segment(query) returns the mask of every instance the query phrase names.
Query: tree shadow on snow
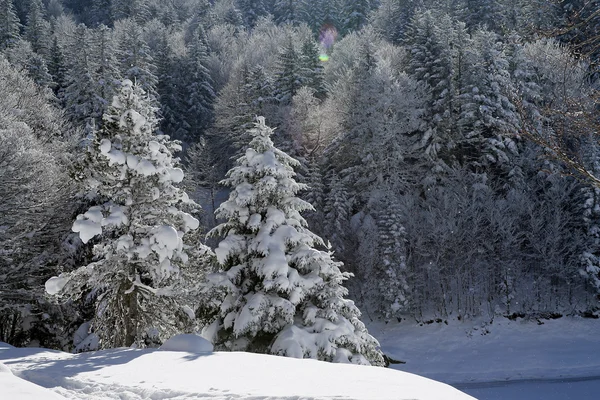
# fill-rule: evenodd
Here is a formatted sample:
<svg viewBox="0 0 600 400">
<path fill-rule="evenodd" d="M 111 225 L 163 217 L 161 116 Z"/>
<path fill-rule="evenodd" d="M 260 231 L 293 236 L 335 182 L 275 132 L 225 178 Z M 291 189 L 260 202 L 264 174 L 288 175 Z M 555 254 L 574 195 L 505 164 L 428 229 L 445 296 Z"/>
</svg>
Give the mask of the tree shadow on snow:
<svg viewBox="0 0 600 400">
<path fill-rule="evenodd" d="M 16 360 L 2 362 L 10 368 L 12 364 L 18 364 L 22 366 L 31 365 L 23 370 L 19 375 L 26 380 L 47 388 L 62 386 L 65 379 L 69 378 L 81 373 L 97 371 L 105 367 L 126 364 L 135 359 L 146 354 L 152 353 L 156 349 L 139 349 L 120 348 L 93 352 L 82 353 L 62 359 L 51 358 L 50 354 L 48 358 L 42 357 L 30 357 L 42 352 L 61 353 L 66 355 L 66 353 L 44 349 L 20 349 L 19 353 L 15 355 Z M 6 358 L 1 353 L 0 358 Z"/>
</svg>

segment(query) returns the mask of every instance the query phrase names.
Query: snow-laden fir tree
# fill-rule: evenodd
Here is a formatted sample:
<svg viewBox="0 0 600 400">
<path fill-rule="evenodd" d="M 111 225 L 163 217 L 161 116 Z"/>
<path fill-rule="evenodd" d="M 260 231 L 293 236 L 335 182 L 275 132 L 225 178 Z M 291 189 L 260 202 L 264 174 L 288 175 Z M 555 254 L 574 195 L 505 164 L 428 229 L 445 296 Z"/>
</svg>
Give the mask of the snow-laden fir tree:
<svg viewBox="0 0 600 400">
<path fill-rule="evenodd" d="M 67 85 L 67 76 L 68 72 L 63 49 L 60 45 L 56 36 L 54 36 L 50 50 L 50 53 L 48 63 L 48 71 L 51 75 L 53 84 L 52 88 L 57 98 L 62 98 L 63 92 Z"/>
<path fill-rule="evenodd" d="M 376 268 L 375 291 L 370 298 L 379 300 L 377 312 L 387 320 L 393 317 L 399 318 L 408 308 L 409 302 L 409 287 L 407 281 L 406 249 L 407 245 L 406 231 L 402 223 L 402 210 L 399 204 L 398 196 L 393 190 L 389 190 L 380 205 L 380 211 L 377 216 L 378 240 L 381 256 L 381 265 Z"/>
<path fill-rule="evenodd" d="M 44 56 L 47 56 L 50 48 L 50 25 L 45 18 L 45 8 L 41 0 L 31 0 L 29 6 L 24 33 L 25 38 L 30 42 L 33 51 Z"/>
<path fill-rule="evenodd" d="M 309 230 L 300 211 L 311 209 L 311 205 L 295 196 L 305 186 L 295 181 L 293 168 L 298 162 L 274 146 L 270 138 L 273 130 L 265 125 L 264 117 L 258 117 L 254 128 L 250 132 L 253 138 L 245 154 L 229 172 L 225 184 L 233 188 L 228 201 L 224 202 L 217 211 L 217 216 L 226 221 L 210 232 L 224 237 L 215 250 L 221 271 L 209 275 L 206 290 L 211 303 L 206 309 L 209 326 L 204 330 L 219 348 L 275 354 L 299 358 L 313 358 L 327 361 L 377 365 L 384 364 L 377 341 L 369 334 L 360 319 L 360 312 L 353 302 L 344 298 L 348 292 L 341 284 L 351 275 L 340 271 L 341 263 L 333 260 L 331 253 L 317 248 L 324 247 L 323 240 Z"/>
<path fill-rule="evenodd" d="M 67 114 L 73 121 L 89 126 L 95 125 L 101 118 L 104 107 L 104 102 L 99 97 L 94 74 L 95 67 L 90 49 L 92 48 L 90 31 L 81 23 L 76 29 L 73 36 L 73 42 L 69 51 L 71 54 L 71 58 L 66 79 L 66 87 L 61 94 L 61 99 L 64 103 Z"/>
<path fill-rule="evenodd" d="M 303 84 L 301 74 L 301 58 L 295 47 L 291 36 L 287 38 L 278 58 L 278 70 L 275 84 L 277 93 L 276 96 L 279 102 L 286 105 L 290 103 L 292 99 Z"/>
<path fill-rule="evenodd" d="M 116 53 L 114 40 L 112 30 L 104 25 L 100 25 L 93 31 L 91 39 L 93 46 L 94 52 L 93 56 L 94 60 L 94 73 L 96 85 L 97 96 L 99 103 L 103 106 L 102 110 L 102 114 L 105 112 L 117 90 L 121 80 L 117 67 Z"/>
<path fill-rule="evenodd" d="M 101 340 L 100 346 L 104 348 L 135 345 L 140 346 L 158 343 L 184 329 L 187 316 L 183 300 L 187 295 L 186 279 L 197 272 L 191 268 L 206 249 L 195 240 L 193 232 L 199 225 L 198 220 L 180 209 L 194 206 L 185 192 L 175 186 L 183 180 L 183 171 L 178 168 L 173 153 L 181 147 L 166 136 L 155 135 L 156 123 L 155 112 L 143 90 L 126 79 L 104 117 L 104 125 L 96 134 L 88 150 L 87 164 L 82 172 L 87 188 L 97 199 L 97 205 L 78 216 L 72 228 L 85 244 L 94 238 L 94 251 L 95 261 L 72 272 L 50 280 L 46 285 L 49 293 L 58 293 L 74 300 L 95 302 L 95 312 L 91 327 Z"/>
<path fill-rule="evenodd" d="M 147 43 L 144 37 L 143 29 L 136 20 L 129 18 L 127 19 L 115 22 L 114 32 L 117 39 L 116 53 L 120 66 L 120 74 L 125 78 L 135 82 L 146 92 L 152 101 L 154 106 L 158 105 L 158 96 L 156 89 L 158 83 L 158 79 L 156 75 L 156 66 Z"/>
<path fill-rule="evenodd" d="M 343 18 L 342 26 L 345 33 L 356 32 L 360 30 L 367 22 L 372 7 L 371 0 L 341 0 L 339 4 Z"/>
<path fill-rule="evenodd" d="M 206 40 L 206 36 L 201 24 L 194 33 L 192 40 L 187 49 L 187 62 L 184 68 L 186 79 L 185 85 L 187 92 L 185 95 L 187 104 L 186 119 L 190 126 L 190 135 L 189 140 L 196 142 L 204 132 L 210 124 L 212 120 L 212 108 L 215 96 L 215 92 L 213 88 L 213 82 L 209 71 L 207 68 L 209 55 Z"/>
<path fill-rule="evenodd" d="M 460 133 L 458 140 L 464 163 L 478 166 L 483 166 L 508 164 L 510 156 L 518 151 L 515 139 L 517 130 L 519 124 L 515 106 L 509 97 L 514 90 L 508 69 L 508 64 L 502 44 L 498 42 L 497 34 L 479 29 L 472 35 L 473 45 L 465 54 L 464 66 L 466 75 L 465 81 L 466 85 L 461 89 L 460 98 L 461 111 L 458 122 Z"/>
<path fill-rule="evenodd" d="M 12 0 L 0 0 L 0 51 L 14 45 L 19 40 L 20 23 L 13 4 Z"/>
<path fill-rule="evenodd" d="M 293 24 L 297 22 L 299 18 L 297 8 L 299 3 L 295 0 L 274 0 L 274 9 L 275 21 L 280 24 Z"/>
</svg>

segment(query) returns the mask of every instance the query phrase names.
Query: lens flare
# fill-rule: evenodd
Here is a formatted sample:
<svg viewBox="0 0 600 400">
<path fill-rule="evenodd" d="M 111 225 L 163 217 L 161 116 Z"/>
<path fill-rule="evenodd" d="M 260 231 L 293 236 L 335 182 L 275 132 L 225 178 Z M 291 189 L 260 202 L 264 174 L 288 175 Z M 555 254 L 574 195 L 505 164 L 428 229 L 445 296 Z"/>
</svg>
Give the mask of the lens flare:
<svg viewBox="0 0 600 400">
<path fill-rule="evenodd" d="M 337 29 L 333 25 L 327 24 L 321 28 L 319 36 L 319 40 L 322 46 L 328 51 L 333 45 L 338 35 Z"/>
<path fill-rule="evenodd" d="M 322 50 L 319 56 L 319 60 L 322 62 L 328 62 L 330 58 L 329 54 L 331 49 L 337 38 L 338 34 L 337 30 L 334 25 L 328 24 L 324 24 L 320 30 L 319 39 L 320 45 Z"/>
</svg>

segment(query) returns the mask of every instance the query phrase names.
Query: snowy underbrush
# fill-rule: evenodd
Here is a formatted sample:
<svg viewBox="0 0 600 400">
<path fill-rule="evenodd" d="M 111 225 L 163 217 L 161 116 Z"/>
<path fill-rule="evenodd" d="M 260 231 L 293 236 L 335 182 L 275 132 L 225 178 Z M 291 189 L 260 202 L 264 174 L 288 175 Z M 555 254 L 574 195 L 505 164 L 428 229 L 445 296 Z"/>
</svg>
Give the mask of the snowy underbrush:
<svg viewBox="0 0 600 400">
<path fill-rule="evenodd" d="M 493 320 L 465 321 L 447 320 L 420 324 L 407 322 L 395 323 L 372 322 L 367 324 L 369 330 L 380 342 L 384 353 L 393 359 L 404 362 L 404 364 L 391 364 L 392 368 L 417 374 L 448 383 L 487 382 L 513 380 L 540 379 L 585 378 L 600 376 L 600 321 L 592 318 L 563 317 L 554 319 L 535 318 L 523 319 L 497 318 Z"/>
<path fill-rule="evenodd" d="M 210 352 L 201 341 L 187 336 L 162 346 L 179 351 L 122 348 L 77 354 L 72 354 L 37 348 L 15 348 L 0 342 L 0 398 L 14 400 L 67 399 L 124 399 L 128 400 L 151 399 L 264 399 L 367 399 L 468 400 L 473 398 L 447 385 L 411 374 L 383 368 L 330 363 L 240 352 Z"/>
</svg>

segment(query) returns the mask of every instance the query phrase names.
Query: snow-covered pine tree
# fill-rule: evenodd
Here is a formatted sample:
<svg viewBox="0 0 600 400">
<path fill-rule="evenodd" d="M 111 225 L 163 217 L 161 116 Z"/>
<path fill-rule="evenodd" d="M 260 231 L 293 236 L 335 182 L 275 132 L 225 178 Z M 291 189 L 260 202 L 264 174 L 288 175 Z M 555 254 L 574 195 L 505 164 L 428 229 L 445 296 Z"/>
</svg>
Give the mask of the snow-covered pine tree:
<svg viewBox="0 0 600 400">
<path fill-rule="evenodd" d="M 343 30 L 346 34 L 354 31 L 358 31 L 367 23 L 368 17 L 371 11 L 372 4 L 371 0 L 341 0 L 341 7 L 343 18 Z"/>
<path fill-rule="evenodd" d="M 62 94 L 62 98 L 68 115 L 72 120 L 87 126 L 92 126 L 96 124 L 102 116 L 102 112 L 104 105 L 99 99 L 94 76 L 94 65 L 92 57 L 90 53 L 91 45 L 91 38 L 89 29 L 82 23 L 76 29 L 70 51 L 71 58 L 69 61 L 69 68 L 67 76 L 67 86 Z"/>
<path fill-rule="evenodd" d="M 286 105 L 290 103 L 293 97 L 302 85 L 301 70 L 301 58 L 293 43 L 293 39 L 290 35 L 286 40 L 284 46 L 281 51 L 278 58 L 278 70 L 275 84 L 277 93 L 277 98 L 279 102 Z"/>
<path fill-rule="evenodd" d="M 349 194 L 343 182 L 335 171 L 331 171 L 328 176 L 327 183 L 329 190 L 324 200 L 324 206 L 323 213 L 327 222 L 324 231 L 336 251 L 343 252 L 345 247 L 344 240 L 348 229 L 351 211 L 354 199 Z"/>
<path fill-rule="evenodd" d="M 143 29 L 136 20 L 130 18 L 115 22 L 115 27 L 114 29 L 117 40 L 117 47 L 116 51 L 118 60 L 120 65 L 120 72 L 123 77 L 132 81 L 139 85 L 148 95 L 153 102 L 153 106 L 158 106 L 158 96 L 156 89 L 158 82 L 156 75 L 156 68 L 149 48 L 143 34 Z"/>
<path fill-rule="evenodd" d="M 454 38 L 452 22 L 448 16 L 430 11 L 416 13 L 411 21 L 406 40 L 411 56 L 408 68 L 410 75 L 418 81 L 427 85 L 431 93 L 431 98 L 428 105 L 425 117 L 427 124 L 421 142 L 425 155 L 436 161 L 443 148 L 447 146 L 452 136 L 455 123 L 454 109 L 455 91 L 453 84 L 453 62 L 451 50 L 452 40 Z"/>
<path fill-rule="evenodd" d="M 45 8 L 41 0 L 31 0 L 29 6 L 29 11 L 27 15 L 27 19 L 24 31 L 24 36 L 31 44 L 33 51 L 43 56 L 47 56 L 50 48 L 50 25 L 45 18 Z"/>
<path fill-rule="evenodd" d="M 19 19 L 14 8 L 13 1 L 11 0 L 0 0 L 0 51 L 1 51 L 15 44 L 19 38 L 20 24 Z"/>
<path fill-rule="evenodd" d="M 310 38 L 308 38 L 303 41 L 300 53 L 300 72 L 302 84 L 315 90 L 315 97 L 323 99 L 326 94 L 326 90 L 324 86 L 323 75 L 323 67 L 319 59 L 319 46 Z"/>
<path fill-rule="evenodd" d="M 54 36 L 50 50 L 50 53 L 48 63 L 48 71 L 51 75 L 53 84 L 52 88 L 57 98 L 62 98 L 63 92 L 67 85 L 67 76 L 68 72 L 63 49 L 60 45 L 56 36 Z"/>
<path fill-rule="evenodd" d="M 181 147 L 166 136 L 155 135 L 156 124 L 155 111 L 143 89 L 126 79 L 104 117 L 104 124 L 96 134 L 88 150 L 87 165 L 83 172 L 83 180 L 100 203 L 77 217 L 72 228 L 85 244 L 94 238 L 95 261 L 72 272 L 52 279 L 46 283 L 47 291 L 78 301 L 95 301 L 95 307 L 92 328 L 99 338 L 101 348 L 136 345 L 141 346 L 156 344 L 183 330 L 189 321 L 181 300 L 187 296 L 186 277 L 199 271 L 198 265 L 190 265 L 190 258 L 197 260 L 206 249 L 200 243 L 189 241 L 200 222 L 180 208 L 194 206 L 185 192 L 175 186 L 183 180 L 183 171 L 178 168 L 173 153 Z"/>
<path fill-rule="evenodd" d="M 257 115 L 273 114 L 273 110 L 277 101 L 274 96 L 275 91 L 273 81 L 266 73 L 264 69 L 260 66 L 250 68 L 246 63 L 240 67 L 237 77 L 232 78 L 229 82 L 221 91 L 215 103 L 214 110 L 215 120 L 213 134 L 213 139 L 221 142 L 219 153 L 220 159 L 219 165 L 225 171 L 231 168 L 232 157 L 236 158 L 242 155 L 250 140 L 246 131 L 252 127 L 253 118 Z"/>
<path fill-rule="evenodd" d="M 298 0 L 297 13 L 302 21 L 306 22 L 315 34 L 319 34 L 324 27 L 335 27 L 336 29 L 340 26 L 341 12 L 341 7 L 339 7 L 339 1 L 335 0 Z"/>
<path fill-rule="evenodd" d="M 111 3 L 114 1 L 110 0 L 91 0 L 91 7 L 89 21 L 92 26 L 96 26 L 104 24 L 108 26 L 112 26 Z"/>
<path fill-rule="evenodd" d="M 101 25 L 92 32 L 92 43 L 94 47 L 94 53 L 93 55 L 95 68 L 94 73 L 94 77 L 98 100 L 102 106 L 102 114 L 105 112 L 117 90 L 121 80 L 117 65 L 115 46 L 114 40 L 111 29 L 104 25 Z"/>
<path fill-rule="evenodd" d="M 44 59 L 41 55 L 36 53 L 32 53 L 29 58 L 27 64 L 28 74 L 39 86 L 49 88 L 53 86 L 52 77 L 49 72 L 46 63 Z"/>
<path fill-rule="evenodd" d="M 458 145 L 464 162 L 476 167 L 507 164 L 510 156 L 518 151 L 514 137 L 519 124 L 515 106 L 509 97 L 514 90 L 510 77 L 507 60 L 504 53 L 503 47 L 495 33 L 483 30 L 477 30 L 473 35 L 473 47 L 466 52 L 464 62 L 465 80 L 466 84 L 461 90 L 459 102 L 461 109 L 458 124 L 461 131 Z"/>
<path fill-rule="evenodd" d="M 390 188 L 382 200 L 379 211 L 376 216 L 379 238 L 379 244 L 381 256 L 381 265 L 376 267 L 375 292 L 371 294 L 370 298 L 380 300 L 376 311 L 387 320 L 393 317 L 399 318 L 402 313 L 407 311 L 409 304 L 409 287 L 407 281 L 407 267 L 406 262 L 407 244 L 406 231 L 402 223 L 402 211 L 397 196 L 398 191 Z"/>
<path fill-rule="evenodd" d="M 157 91 L 161 108 L 161 131 L 168 135 L 173 139 L 180 140 L 186 140 L 189 134 L 190 126 L 188 122 L 182 117 L 185 113 L 186 106 L 186 99 L 183 93 L 185 89 L 181 83 L 185 63 L 181 62 L 181 56 L 176 56 L 172 47 L 169 41 L 169 34 L 164 26 L 155 32 L 155 47 L 154 51 L 158 80 Z"/>
<path fill-rule="evenodd" d="M 415 10 L 416 3 L 409 0 L 382 0 L 380 5 L 371 18 L 371 23 L 376 31 L 380 34 L 388 41 L 395 44 L 400 44 L 403 40 L 409 25 L 410 20 Z"/>
<path fill-rule="evenodd" d="M 143 24 L 151 18 L 148 2 L 147 0 L 112 0 L 111 9 L 112 22 L 116 22 L 119 20 L 130 18 L 134 19 L 137 23 Z"/>
<path fill-rule="evenodd" d="M 256 24 L 257 20 L 262 16 L 266 15 L 267 11 L 264 0 L 235 0 L 236 7 L 241 13 L 244 22 L 248 28 L 253 28 Z"/>
<path fill-rule="evenodd" d="M 208 312 L 210 325 L 205 329 L 218 347 L 231 350 L 244 350 L 302 358 L 311 358 L 329 361 L 377 365 L 384 364 L 377 341 L 369 335 L 363 323 L 359 320 L 360 312 L 353 302 L 345 299 L 347 291 L 341 284 L 351 275 L 340 271 L 341 263 L 332 260 L 331 253 L 316 249 L 324 246 L 322 239 L 307 229 L 305 220 L 299 213 L 312 207 L 295 195 L 305 187 L 295 181 L 293 168 L 298 162 L 274 146 L 270 138 L 273 130 L 266 126 L 264 117 L 258 117 L 254 128 L 250 132 L 253 138 L 246 153 L 229 173 L 224 183 L 233 188 L 228 201 L 224 202 L 217 211 L 217 216 L 227 221 L 211 231 L 212 235 L 224 236 L 215 252 L 222 270 L 209 276 L 206 288 L 208 296 L 212 301 L 212 313 Z"/>
<path fill-rule="evenodd" d="M 297 23 L 298 19 L 297 0 L 275 0 L 274 5 L 275 21 L 280 24 L 284 24 L 285 23 L 290 24 Z"/>
<path fill-rule="evenodd" d="M 213 118 L 212 108 L 215 97 L 215 92 L 213 88 L 213 82 L 209 71 L 207 67 L 208 61 L 208 50 L 206 42 L 206 37 L 201 24 L 194 33 L 192 41 L 188 47 L 187 61 L 185 69 L 186 78 L 188 82 L 185 86 L 187 91 L 186 96 L 187 106 L 186 119 L 190 126 L 189 131 L 191 137 L 187 138 L 193 142 L 197 142 L 199 138 L 210 125 Z"/>
</svg>

